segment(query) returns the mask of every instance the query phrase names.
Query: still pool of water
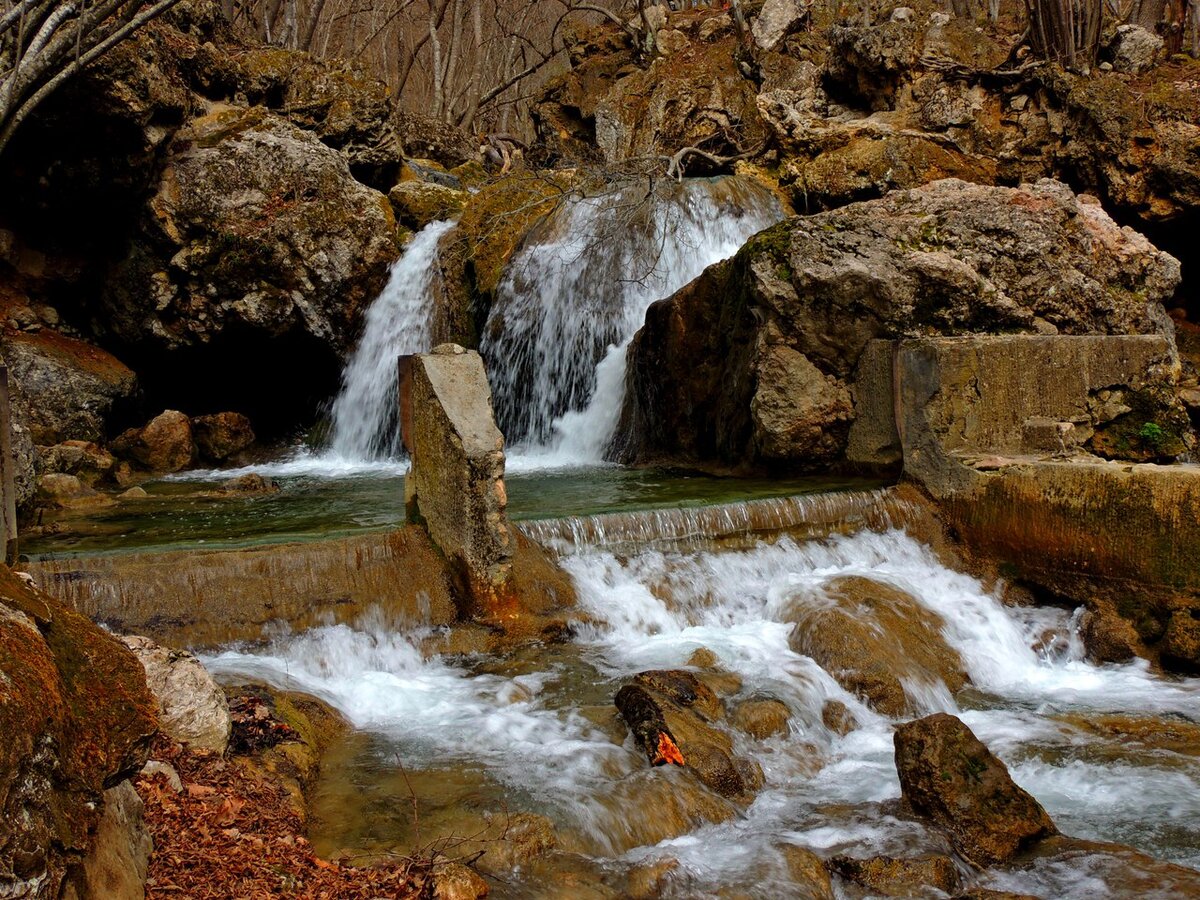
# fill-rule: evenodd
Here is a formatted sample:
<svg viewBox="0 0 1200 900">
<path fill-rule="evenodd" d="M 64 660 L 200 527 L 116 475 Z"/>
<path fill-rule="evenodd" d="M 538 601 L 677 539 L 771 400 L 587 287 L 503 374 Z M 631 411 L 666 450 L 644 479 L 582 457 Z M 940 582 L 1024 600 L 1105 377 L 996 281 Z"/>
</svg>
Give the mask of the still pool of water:
<svg viewBox="0 0 1200 900">
<path fill-rule="evenodd" d="M 115 552 L 223 549 L 333 537 L 394 527 L 405 521 L 403 468 L 379 466 L 335 475 L 284 468 L 272 477 L 281 488 L 276 494 L 219 497 L 215 489 L 230 476 L 228 472 L 198 473 L 143 484 L 148 498 L 44 517 L 44 523 L 60 522 L 66 529 L 23 538 L 21 551 L 32 560 Z M 622 511 L 704 506 L 732 500 L 747 500 L 879 486 L 882 482 L 859 479 L 822 477 L 782 479 L 723 478 L 677 471 L 596 467 L 584 469 L 516 472 L 506 476 L 510 518 L 520 520 L 581 516 Z"/>
</svg>

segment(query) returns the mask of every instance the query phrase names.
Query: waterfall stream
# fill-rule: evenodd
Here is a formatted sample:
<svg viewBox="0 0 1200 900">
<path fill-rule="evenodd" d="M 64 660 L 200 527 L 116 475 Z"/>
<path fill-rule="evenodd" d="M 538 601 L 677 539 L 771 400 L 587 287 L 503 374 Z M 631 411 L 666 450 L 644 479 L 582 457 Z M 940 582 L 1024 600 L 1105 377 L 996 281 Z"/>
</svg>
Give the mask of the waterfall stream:
<svg viewBox="0 0 1200 900">
<path fill-rule="evenodd" d="M 332 437 L 327 455 L 335 460 L 362 462 L 396 457 L 400 451 L 397 417 L 397 360 L 399 356 L 429 350 L 431 341 L 432 291 L 437 274 L 436 259 L 439 240 L 455 225 L 451 222 L 434 222 L 418 233 L 392 269 L 387 285 L 367 311 L 361 338 L 343 373 L 342 387 L 332 406 Z"/>
<path fill-rule="evenodd" d="M 669 859 L 678 867 L 665 896 L 715 896 L 719 889 L 766 897 L 791 895 L 783 847 L 799 843 L 823 855 L 937 852 L 936 838 L 919 824 L 894 812 L 899 787 L 892 757 L 893 720 L 873 711 L 788 642 L 795 609 L 827 604 L 832 580 L 852 575 L 900 589 L 942 620 L 942 638 L 961 658 L 974 686 L 954 697 L 942 683 L 909 679 L 904 686 L 919 714 L 952 710 L 1008 763 L 1016 780 L 1042 801 L 1065 832 L 1087 838 L 1123 841 L 1190 866 L 1200 864 L 1200 853 L 1187 822 L 1200 821 L 1200 759 L 1182 752 L 1143 748 L 1120 737 L 1101 738 L 1080 726 L 1079 714 L 1177 717 L 1196 721 L 1200 681 L 1155 677 L 1143 663 L 1097 667 L 1082 660 L 1067 611 L 1007 607 L 975 579 L 947 568 L 929 548 L 895 529 L 801 541 L 786 537 L 746 549 L 614 552 L 599 546 L 578 546 L 562 559 L 580 594 L 574 641 L 508 661 L 434 656 L 422 651 L 429 629 L 396 632 L 374 623 L 318 628 L 252 652 L 232 651 L 206 660 L 217 673 L 254 676 L 323 697 L 373 736 L 370 765 L 357 763 L 351 794 L 393 771 L 395 757 L 440 784 L 445 779 L 469 792 L 425 813 L 432 818 L 487 801 L 548 816 L 579 866 L 628 867 Z M 647 768 L 640 750 L 602 724 L 617 685 L 638 670 L 683 666 L 703 646 L 741 683 L 740 696 L 768 696 L 784 701 L 793 712 L 789 735 L 756 742 L 738 737 L 737 751 L 753 756 L 765 773 L 766 785 L 749 807 L 735 811 L 676 772 Z M 1065 866 L 1046 860 L 986 874 L 984 885 L 1050 897 L 1126 896 L 1100 856 Z M 828 699 L 844 703 L 858 724 L 844 736 L 828 729 L 821 713 Z M 316 845 L 335 848 L 363 838 L 335 823 Z M 520 872 L 500 896 L 539 896 L 535 874 L 522 893 Z M 381 819 L 365 826 L 377 848 L 390 847 Z M 331 820 L 344 820 L 345 794 L 330 794 Z"/>
<path fill-rule="evenodd" d="M 742 177 L 667 184 L 649 192 L 642 181 L 601 196 L 566 203 L 535 231 L 509 265 L 484 331 L 481 350 L 488 364 L 498 419 L 516 468 L 559 468 L 600 463 L 617 425 L 624 393 L 626 349 L 653 302 L 671 295 L 711 265 L 733 255 L 753 235 L 784 216 L 778 199 L 761 185 Z"/>
</svg>

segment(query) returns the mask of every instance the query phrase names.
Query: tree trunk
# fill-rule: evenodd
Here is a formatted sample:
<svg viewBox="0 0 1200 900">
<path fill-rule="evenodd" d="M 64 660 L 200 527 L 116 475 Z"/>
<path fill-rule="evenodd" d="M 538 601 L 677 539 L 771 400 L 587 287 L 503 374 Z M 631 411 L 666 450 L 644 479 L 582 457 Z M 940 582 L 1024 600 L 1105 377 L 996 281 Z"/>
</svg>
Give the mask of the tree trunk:
<svg viewBox="0 0 1200 900">
<path fill-rule="evenodd" d="M 1045 60 L 1058 63 L 1074 71 L 1089 71 L 1094 66 L 1099 47 L 1103 11 L 1102 0 L 1025 0 L 1030 26 L 1030 41 L 1035 54 Z"/>
<path fill-rule="evenodd" d="M 1125 23 L 1139 26 L 1163 38 L 1165 45 L 1165 52 L 1168 56 L 1182 51 L 1184 34 L 1187 24 L 1186 0 L 1135 0 Z"/>
</svg>

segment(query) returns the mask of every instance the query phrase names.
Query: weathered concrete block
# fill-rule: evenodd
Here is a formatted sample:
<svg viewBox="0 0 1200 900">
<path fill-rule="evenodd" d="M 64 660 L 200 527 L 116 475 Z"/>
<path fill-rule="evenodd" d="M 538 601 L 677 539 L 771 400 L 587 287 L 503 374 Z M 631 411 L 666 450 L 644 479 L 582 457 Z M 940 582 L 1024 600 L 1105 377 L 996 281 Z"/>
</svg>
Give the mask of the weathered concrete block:
<svg viewBox="0 0 1200 900">
<path fill-rule="evenodd" d="M 490 389 L 480 354 L 446 343 L 430 353 L 411 356 L 406 377 L 402 378 L 402 419 L 405 424 L 404 440 L 413 462 L 405 484 L 410 513 L 422 520 L 435 543 L 462 570 L 475 603 L 493 613 L 504 597 L 512 568 L 513 542 L 506 518 L 504 439 L 493 418 Z"/>
</svg>

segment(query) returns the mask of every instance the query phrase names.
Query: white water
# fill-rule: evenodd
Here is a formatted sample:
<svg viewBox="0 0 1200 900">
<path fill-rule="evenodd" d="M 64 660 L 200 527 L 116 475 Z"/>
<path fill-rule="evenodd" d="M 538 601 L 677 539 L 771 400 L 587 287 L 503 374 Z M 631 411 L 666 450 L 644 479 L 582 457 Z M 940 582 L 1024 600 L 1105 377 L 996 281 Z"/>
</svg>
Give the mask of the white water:
<svg viewBox="0 0 1200 900">
<path fill-rule="evenodd" d="M 769 191 L 745 178 L 662 185 L 647 199 L 644 181 L 605 196 L 570 202 L 546 222 L 510 263 L 485 327 L 481 350 L 488 364 L 499 424 L 509 444 L 511 465 L 517 470 L 599 465 L 618 424 L 624 389 L 627 345 L 643 323 L 649 305 L 676 292 L 711 265 L 733 255 L 755 233 L 783 218 L 782 207 Z"/>
<path fill-rule="evenodd" d="M 421 630 L 400 634 L 376 623 L 320 628 L 254 653 L 229 652 L 208 661 L 217 672 L 250 674 L 323 696 L 358 725 L 393 739 L 407 766 L 453 761 L 478 767 L 547 814 L 595 855 L 627 863 L 669 855 L 679 860 L 692 888 L 680 889 L 683 896 L 705 894 L 719 886 L 740 886 L 754 896 L 787 895 L 780 844 L 797 843 L 825 854 L 908 854 L 939 847 L 936 836 L 880 807 L 900 795 L 892 758 L 892 722 L 860 704 L 812 660 L 789 649 L 788 605 L 825 602 L 824 587 L 835 576 L 858 575 L 899 587 L 945 619 L 944 639 L 962 655 L 977 697 L 963 710 L 941 685 L 918 686 L 912 698 L 921 711 L 953 710 L 1012 767 L 1014 778 L 1043 802 L 1065 833 L 1083 837 L 1124 841 L 1190 865 L 1200 865 L 1200 760 L 1163 751 L 1138 755 L 1120 742 L 1086 735 L 1054 715 L 1072 710 L 1167 714 L 1200 720 L 1200 681 L 1158 679 L 1139 664 L 1097 667 L 1080 660 L 1066 613 L 1005 608 L 974 579 L 945 568 L 929 550 L 898 530 L 799 543 L 787 539 L 746 551 L 670 553 L 649 550 L 624 558 L 607 551 L 578 552 L 562 560 L 577 584 L 583 618 L 575 643 L 602 703 L 608 703 L 621 679 L 645 668 L 682 666 L 697 648 L 707 647 L 744 680 L 743 694 L 766 693 L 784 700 L 794 712 L 789 738 L 739 743 L 739 752 L 753 753 L 766 773 L 767 785 L 742 816 L 643 846 L 621 838 L 623 823 L 643 815 L 649 790 L 667 791 L 678 774 L 649 769 L 630 741 L 618 747 L 578 713 L 561 664 L 514 677 L 474 673 L 464 664 L 420 655 Z M 1044 863 L 993 877 L 1043 896 L 1106 896 L 1101 861 L 1091 860 L 1084 871 Z M 829 697 L 846 703 L 857 719 L 859 728 L 840 738 L 821 724 L 821 706 Z"/>
<path fill-rule="evenodd" d="M 340 391 L 332 406 L 332 435 L 329 448 L 317 468 L 337 474 L 359 469 L 363 464 L 398 457 L 400 446 L 397 422 L 397 357 L 429 350 L 431 342 L 434 282 L 437 275 L 436 261 L 439 239 L 455 226 L 450 222 L 433 222 L 417 234 L 392 269 L 387 285 L 366 312 L 362 336 L 344 371 Z M 309 466 L 304 474 L 316 470 Z"/>
</svg>

